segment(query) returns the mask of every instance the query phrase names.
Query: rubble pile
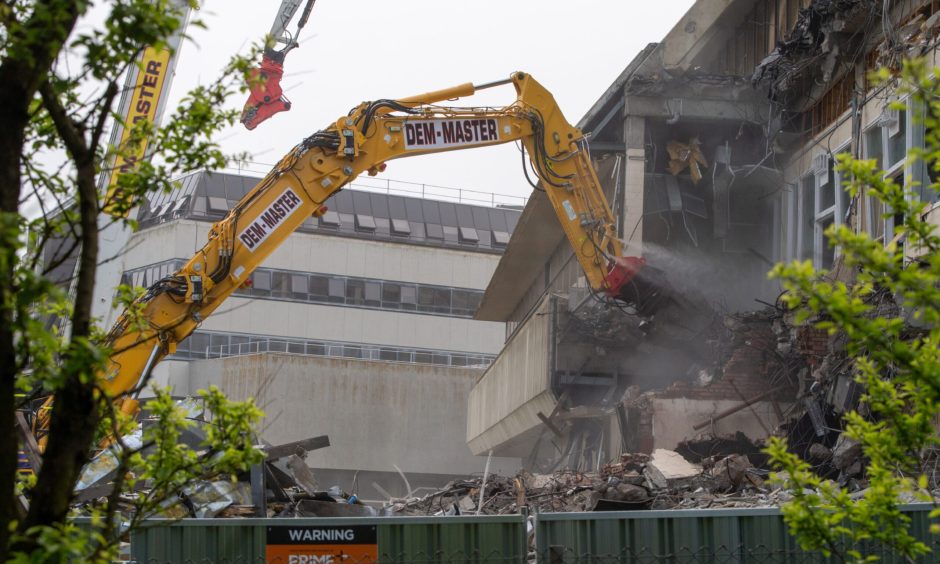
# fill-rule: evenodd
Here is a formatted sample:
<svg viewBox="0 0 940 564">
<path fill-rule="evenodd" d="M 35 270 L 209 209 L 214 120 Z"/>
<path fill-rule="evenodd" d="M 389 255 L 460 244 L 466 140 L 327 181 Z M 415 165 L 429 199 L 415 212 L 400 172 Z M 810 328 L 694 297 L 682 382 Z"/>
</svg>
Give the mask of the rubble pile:
<svg viewBox="0 0 940 564">
<path fill-rule="evenodd" d="M 517 513 L 524 507 L 530 511 L 547 512 L 610 511 L 657 509 L 717 508 L 774 506 L 790 498 L 786 493 L 766 483 L 767 472 L 754 467 L 748 455 L 740 454 L 703 458 L 701 465 L 691 462 L 675 451 L 657 449 L 651 454 L 624 454 L 618 463 L 605 465 L 600 472 L 557 471 L 551 474 L 533 474 L 523 471 L 513 477 L 489 476 L 484 489 L 481 477 L 452 481 L 439 490 L 420 497 L 390 500 L 383 513 L 393 515 L 415 516 L 428 515 L 493 515 Z M 756 446 L 749 443 L 751 449 L 757 450 Z"/>
</svg>

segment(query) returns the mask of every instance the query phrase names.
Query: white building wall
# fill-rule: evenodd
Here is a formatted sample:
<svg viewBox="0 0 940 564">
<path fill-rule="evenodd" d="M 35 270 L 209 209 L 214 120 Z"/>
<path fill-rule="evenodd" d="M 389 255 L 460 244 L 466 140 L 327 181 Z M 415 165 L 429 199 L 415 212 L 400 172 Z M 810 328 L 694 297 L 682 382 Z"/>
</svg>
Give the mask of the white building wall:
<svg viewBox="0 0 940 564">
<path fill-rule="evenodd" d="M 503 327 L 501 323 L 475 321 L 470 319 L 424 314 L 374 310 L 345 306 L 334 306 L 257 298 L 231 297 L 200 326 L 201 330 L 326 340 L 453 351 L 495 354 L 499 352 L 503 339 Z"/>
<path fill-rule="evenodd" d="M 290 236 L 261 266 L 271 268 L 382 279 L 394 281 L 413 282 L 471 289 L 485 289 L 501 255 L 433 246 L 426 246 L 298 232 Z M 188 259 L 206 242 L 211 223 L 188 220 L 179 220 L 136 233 L 131 239 L 130 249 L 125 258 L 125 271 L 174 258 Z"/>
</svg>

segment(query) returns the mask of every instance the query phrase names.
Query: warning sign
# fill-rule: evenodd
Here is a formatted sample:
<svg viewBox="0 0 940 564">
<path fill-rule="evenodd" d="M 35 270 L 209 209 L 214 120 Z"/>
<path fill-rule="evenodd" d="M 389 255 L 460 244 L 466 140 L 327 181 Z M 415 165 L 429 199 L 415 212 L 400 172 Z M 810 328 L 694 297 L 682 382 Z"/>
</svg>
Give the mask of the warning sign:
<svg viewBox="0 0 940 564">
<path fill-rule="evenodd" d="M 378 561 L 377 534 L 375 525 L 353 525 L 349 526 L 267 526 L 266 560 L 267 564 L 348 564 L 373 563 Z"/>
<path fill-rule="evenodd" d="M 483 144 L 487 144 L 499 141 L 498 124 L 496 118 L 475 118 L 471 119 L 451 119 L 409 120 L 404 125 L 405 149 L 412 150 L 454 147 Z"/>
</svg>

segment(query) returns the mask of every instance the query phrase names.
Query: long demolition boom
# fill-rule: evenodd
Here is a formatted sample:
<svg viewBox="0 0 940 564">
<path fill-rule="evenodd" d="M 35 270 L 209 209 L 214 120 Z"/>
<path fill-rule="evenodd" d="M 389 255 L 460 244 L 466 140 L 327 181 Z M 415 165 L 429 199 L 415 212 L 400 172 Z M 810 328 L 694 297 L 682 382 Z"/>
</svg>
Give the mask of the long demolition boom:
<svg viewBox="0 0 940 564">
<path fill-rule="evenodd" d="M 292 149 L 226 216 L 211 228 L 207 243 L 178 272 L 154 283 L 131 309 L 143 315 L 122 314 L 108 336 L 114 352 L 102 386 L 129 413 L 136 412 L 137 402 L 133 399 L 156 362 L 169 354 L 237 289 L 248 281 L 253 271 L 308 218 L 325 213 L 324 202 L 363 172 L 373 175 L 383 170 L 387 161 L 398 158 L 520 141 L 528 153 L 530 162 L 585 273 L 587 281 L 595 292 L 617 299 L 642 264 L 643 259 L 622 256 L 621 240 L 617 240 L 614 220 L 594 170 L 582 132 L 567 122 L 550 93 L 526 73 L 517 72 L 505 80 L 476 86 L 468 84 L 402 99 L 364 102 L 325 129 L 314 134 Z M 514 103 L 503 108 L 466 108 L 437 106 L 437 102 L 468 96 L 481 89 L 512 83 L 518 95 Z"/>
</svg>

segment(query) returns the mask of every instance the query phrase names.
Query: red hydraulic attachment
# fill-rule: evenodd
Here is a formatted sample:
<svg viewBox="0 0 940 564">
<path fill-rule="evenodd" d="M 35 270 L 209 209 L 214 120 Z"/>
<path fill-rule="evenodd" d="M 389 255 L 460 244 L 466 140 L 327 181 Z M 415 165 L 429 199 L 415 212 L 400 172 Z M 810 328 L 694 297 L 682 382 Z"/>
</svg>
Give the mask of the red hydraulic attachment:
<svg viewBox="0 0 940 564">
<path fill-rule="evenodd" d="M 640 270 L 646 263 L 645 258 L 628 256 L 629 257 L 621 257 L 611 262 L 609 271 L 605 278 L 606 293 L 613 298 L 623 298 L 625 287 L 636 277 Z"/>
<path fill-rule="evenodd" d="M 252 130 L 259 124 L 277 113 L 290 110 L 292 104 L 284 95 L 280 84 L 283 74 L 283 56 L 276 52 L 272 54 L 265 53 L 260 67 L 252 70 L 250 78 L 250 96 L 243 109 L 241 120 L 248 130 Z"/>
</svg>

